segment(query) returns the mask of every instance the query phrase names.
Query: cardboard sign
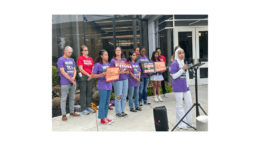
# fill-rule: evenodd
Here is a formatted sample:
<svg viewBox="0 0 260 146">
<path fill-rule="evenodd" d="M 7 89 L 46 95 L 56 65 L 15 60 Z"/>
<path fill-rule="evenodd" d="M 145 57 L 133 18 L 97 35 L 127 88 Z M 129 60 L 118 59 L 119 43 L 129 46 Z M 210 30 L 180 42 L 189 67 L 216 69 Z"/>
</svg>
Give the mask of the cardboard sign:
<svg viewBox="0 0 260 146">
<path fill-rule="evenodd" d="M 166 71 L 166 67 L 164 62 L 154 62 L 155 66 L 155 68 L 156 72 Z"/>
<path fill-rule="evenodd" d="M 122 70 L 126 70 L 133 71 L 133 69 L 130 62 L 118 60 L 113 61 L 115 62 L 115 66 L 120 68 L 120 72 Z"/>
<path fill-rule="evenodd" d="M 106 82 L 115 81 L 115 80 L 119 80 L 119 72 L 120 68 L 118 67 L 107 67 L 106 70 Z"/>
<path fill-rule="evenodd" d="M 151 73 L 155 72 L 155 67 L 154 63 L 150 62 L 151 63 L 143 63 L 143 72 L 146 73 Z"/>
</svg>

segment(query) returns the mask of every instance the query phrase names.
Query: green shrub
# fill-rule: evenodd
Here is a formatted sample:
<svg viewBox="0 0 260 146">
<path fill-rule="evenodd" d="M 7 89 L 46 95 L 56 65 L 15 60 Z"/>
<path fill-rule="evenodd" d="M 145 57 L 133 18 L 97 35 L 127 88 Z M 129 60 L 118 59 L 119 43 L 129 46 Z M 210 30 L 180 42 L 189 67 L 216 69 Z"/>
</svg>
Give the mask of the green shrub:
<svg viewBox="0 0 260 146">
<path fill-rule="evenodd" d="M 55 67 L 57 66 L 52 66 L 52 86 L 56 86 L 58 84 L 59 78 L 58 72 L 58 68 Z"/>
</svg>

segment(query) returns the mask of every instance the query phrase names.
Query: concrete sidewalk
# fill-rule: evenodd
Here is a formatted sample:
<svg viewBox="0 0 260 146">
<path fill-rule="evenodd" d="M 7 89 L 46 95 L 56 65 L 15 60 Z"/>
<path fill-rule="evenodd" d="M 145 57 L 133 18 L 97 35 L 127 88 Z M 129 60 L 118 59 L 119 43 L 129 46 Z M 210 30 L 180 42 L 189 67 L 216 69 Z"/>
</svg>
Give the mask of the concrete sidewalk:
<svg viewBox="0 0 260 146">
<path fill-rule="evenodd" d="M 128 101 L 126 103 L 125 111 L 129 116 L 120 118 L 115 116 L 115 106 L 113 110 L 108 110 L 108 117 L 115 121 L 110 125 L 105 125 L 101 124 L 98 118 L 98 112 L 87 115 L 85 115 L 78 113 L 82 115 L 79 117 L 75 117 L 67 115 L 68 120 L 65 122 L 61 120 L 61 116 L 56 117 L 52 118 L 52 130 L 55 131 L 151 131 L 155 132 L 155 128 L 153 114 L 153 108 L 157 106 L 166 106 L 169 125 L 169 131 L 171 131 L 173 127 L 177 124 L 176 121 L 176 114 L 175 105 L 176 103 L 174 93 L 168 93 L 167 98 L 163 98 L 164 102 L 154 103 L 152 96 L 148 97 L 148 101 L 152 104 L 150 105 L 145 105 L 141 106 L 142 111 L 135 112 L 130 112 Z M 198 87 L 198 96 L 199 102 L 202 107 L 208 115 L 208 85 L 202 85 Z M 196 126 L 196 108 L 192 108 L 192 113 L 193 125 Z M 193 103 L 195 102 L 195 87 L 190 85 L 190 89 Z M 181 130 L 176 127 L 175 131 L 196 131 L 190 127 L 188 130 Z M 201 109 L 199 114 L 204 115 Z M 185 109 L 185 102 L 183 102 L 184 107 Z"/>
</svg>

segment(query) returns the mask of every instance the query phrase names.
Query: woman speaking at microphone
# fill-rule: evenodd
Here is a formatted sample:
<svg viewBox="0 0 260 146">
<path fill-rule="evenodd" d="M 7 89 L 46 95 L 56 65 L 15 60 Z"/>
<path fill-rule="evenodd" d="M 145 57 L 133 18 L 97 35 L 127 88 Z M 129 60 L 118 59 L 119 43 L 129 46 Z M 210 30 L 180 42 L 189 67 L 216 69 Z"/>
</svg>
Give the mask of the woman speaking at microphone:
<svg viewBox="0 0 260 146">
<path fill-rule="evenodd" d="M 191 108 L 192 104 L 192 100 L 190 91 L 189 86 L 189 74 L 187 70 L 187 66 L 184 62 L 184 52 L 182 48 L 178 48 L 175 52 L 175 60 L 171 63 L 171 67 L 172 83 L 173 91 L 175 95 L 176 99 L 176 122 L 178 123 L 188 110 Z M 183 129 L 187 129 L 187 127 L 188 125 L 184 123 L 185 122 L 187 123 L 192 126 L 192 116 L 190 111 L 185 118 L 183 120 L 184 122 L 180 122 L 180 125 L 179 123 L 178 128 Z M 186 105 L 185 113 L 182 105 L 183 97 Z"/>
</svg>

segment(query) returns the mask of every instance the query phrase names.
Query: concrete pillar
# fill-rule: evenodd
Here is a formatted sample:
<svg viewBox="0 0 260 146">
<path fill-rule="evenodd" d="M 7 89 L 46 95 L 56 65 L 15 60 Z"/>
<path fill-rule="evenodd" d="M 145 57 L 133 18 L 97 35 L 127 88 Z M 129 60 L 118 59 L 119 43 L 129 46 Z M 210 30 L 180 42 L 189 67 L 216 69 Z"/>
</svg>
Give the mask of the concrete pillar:
<svg viewBox="0 0 260 146">
<path fill-rule="evenodd" d="M 137 38 L 136 25 L 136 19 L 133 19 L 133 44 L 134 48 L 137 47 Z M 135 15 L 134 18 L 136 17 Z"/>
<path fill-rule="evenodd" d="M 76 37 L 76 48 L 74 49 L 76 56 L 77 59 L 80 55 L 80 50 L 79 39 L 79 35 L 78 22 L 78 15 L 75 15 L 76 19 L 76 33 L 75 31 Z"/>
</svg>

